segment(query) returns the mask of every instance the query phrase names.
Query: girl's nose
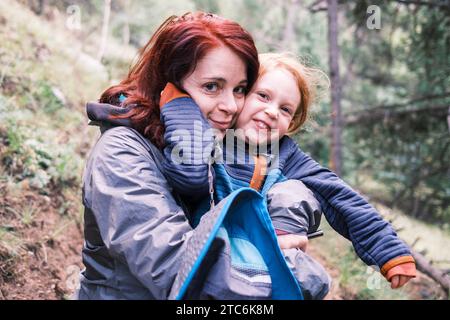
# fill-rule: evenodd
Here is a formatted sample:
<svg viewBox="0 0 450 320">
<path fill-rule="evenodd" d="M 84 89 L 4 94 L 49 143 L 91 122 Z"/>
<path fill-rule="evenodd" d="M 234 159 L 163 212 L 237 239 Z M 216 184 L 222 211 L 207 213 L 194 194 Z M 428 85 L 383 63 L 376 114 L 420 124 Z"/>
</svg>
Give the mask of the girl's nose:
<svg viewBox="0 0 450 320">
<path fill-rule="evenodd" d="M 270 118 L 274 119 L 278 119 L 278 110 L 275 106 L 271 105 L 270 105 L 266 107 L 264 111 Z"/>
</svg>

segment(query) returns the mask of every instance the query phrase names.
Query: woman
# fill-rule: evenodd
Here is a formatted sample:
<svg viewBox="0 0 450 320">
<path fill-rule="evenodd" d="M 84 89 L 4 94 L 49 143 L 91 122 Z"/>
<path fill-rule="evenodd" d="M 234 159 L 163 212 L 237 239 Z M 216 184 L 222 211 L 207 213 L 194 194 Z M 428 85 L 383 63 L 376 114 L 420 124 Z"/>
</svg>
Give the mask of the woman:
<svg viewBox="0 0 450 320">
<path fill-rule="evenodd" d="M 79 299 L 166 299 L 178 270 L 187 239 L 191 238 L 193 232 L 183 211 L 174 196 L 162 173 L 163 126 L 160 121 L 159 104 L 160 94 L 167 82 L 171 82 L 181 87 L 180 81 L 184 80 L 186 91 L 195 99 L 211 126 L 219 130 L 224 130 L 232 125 L 239 110 L 243 106 L 245 90 L 252 86 L 257 76 L 259 66 L 257 52 L 252 37 L 236 23 L 211 14 L 198 13 L 169 18 L 164 22 L 141 51 L 138 60 L 122 83 L 106 90 L 99 101 L 119 105 L 121 98 L 126 97 L 119 112 L 115 117 L 115 121 L 132 127 L 103 128 L 102 135 L 93 149 L 85 169 L 83 181 L 83 203 L 85 207 L 85 242 L 83 250 L 83 261 L 86 268 L 81 274 L 80 287 L 77 295 Z M 220 85 L 220 91 L 209 94 L 211 85 Z M 91 104 L 87 112 L 96 113 L 95 104 Z M 198 66 L 200 60 L 205 62 Z"/>
</svg>

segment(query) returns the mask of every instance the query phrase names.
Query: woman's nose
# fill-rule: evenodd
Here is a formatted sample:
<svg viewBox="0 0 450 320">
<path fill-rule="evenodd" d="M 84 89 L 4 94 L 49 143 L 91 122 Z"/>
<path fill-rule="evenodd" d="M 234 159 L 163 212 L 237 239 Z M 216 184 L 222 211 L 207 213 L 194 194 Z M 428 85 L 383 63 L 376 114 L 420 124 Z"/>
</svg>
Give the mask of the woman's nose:
<svg viewBox="0 0 450 320">
<path fill-rule="evenodd" d="M 228 114 L 233 115 L 237 113 L 238 109 L 238 105 L 236 100 L 233 94 L 228 94 L 224 96 L 222 100 L 219 104 L 219 109 L 222 111 L 227 113 Z"/>
</svg>

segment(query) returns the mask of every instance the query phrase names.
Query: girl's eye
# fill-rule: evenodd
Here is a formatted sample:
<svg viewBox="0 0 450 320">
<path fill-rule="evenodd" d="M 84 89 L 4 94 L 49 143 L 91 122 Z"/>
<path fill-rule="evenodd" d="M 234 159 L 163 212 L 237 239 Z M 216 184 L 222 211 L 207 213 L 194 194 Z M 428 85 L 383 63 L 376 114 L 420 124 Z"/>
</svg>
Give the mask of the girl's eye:
<svg viewBox="0 0 450 320">
<path fill-rule="evenodd" d="M 204 85 L 205 90 L 208 92 L 209 92 L 213 93 L 218 91 L 219 87 L 217 83 L 208 83 Z"/>
<path fill-rule="evenodd" d="M 241 86 L 236 88 L 235 87 L 234 91 L 236 94 L 241 95 L 245 95 L 246 91 L 246 87 L 245 86 Z"/>
<path fill-rule="evenodd" d="M 269 96 L 266 94 L 262 92 L 259 92 L 257 93 L 260 98 L 264 101 L 268 101 L 269 100 Z"/>
<path fill-rule="evenodd" d="M 282 106 L 280 109 L 285 113 L 289 115 L 292 115 L 292 111 L 289 107 L 285 106 Z"/>
</svg>

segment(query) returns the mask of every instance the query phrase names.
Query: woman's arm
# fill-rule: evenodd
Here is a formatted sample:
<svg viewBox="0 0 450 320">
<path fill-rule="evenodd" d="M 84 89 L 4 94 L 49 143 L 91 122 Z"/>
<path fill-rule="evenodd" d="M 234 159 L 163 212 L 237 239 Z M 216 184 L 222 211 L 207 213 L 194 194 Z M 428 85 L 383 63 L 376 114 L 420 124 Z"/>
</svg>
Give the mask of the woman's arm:
<svg viewBox="0 0 450 320">
<path fill-rule="evenodd" d="M 186 242 L 193 232 L 184 213 L 170 192 L 170 188 L 161 172 L 160 162 L 162 158 L 158 150 L 134 130 L 126 127 L 117 127 L 106 131 L 101 137 L 92 152 L 86 167 L 83 188 L 83 204 L 92 211 L 102 239 L 110 255 L 128 267 L 133 276 L 141 282 L 152 294 L 157 299 L 166 299 L 179 268 L 179 264 L 185 251 Z"/>
<path fill-rule="evenodd" d="M 165 147 L 163 153 L 166 160 L 163 162 L 164 172 L 169 182 L 172 186 L 179 194 L 189 196 L 198 199 L 207 196 L 209 191 L 208 172 L 208 161 L 215 147 L 214 132 L 202 114 L 196 103 L 187 95 L 180 92 L 174 85 L 169 83 L 164 90 L 161 99 L 161 119 L 165 127 Z"/>
</svg>

